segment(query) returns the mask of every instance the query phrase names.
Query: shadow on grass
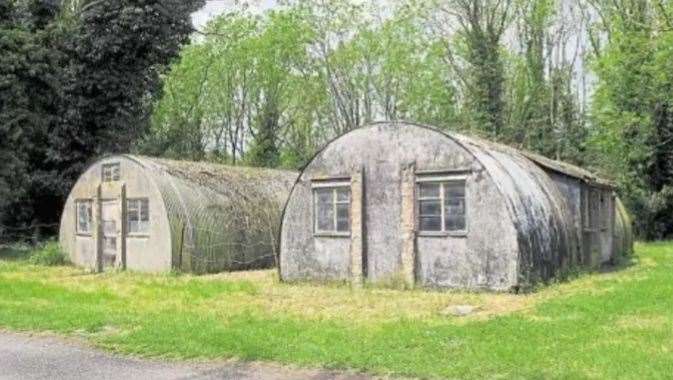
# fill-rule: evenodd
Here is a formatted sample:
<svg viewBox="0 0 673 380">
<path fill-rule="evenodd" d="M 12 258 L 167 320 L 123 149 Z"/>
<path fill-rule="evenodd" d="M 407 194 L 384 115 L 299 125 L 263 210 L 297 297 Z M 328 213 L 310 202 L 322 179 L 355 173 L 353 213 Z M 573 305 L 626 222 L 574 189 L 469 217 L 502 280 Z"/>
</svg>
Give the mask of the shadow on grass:
<svg viewBox="0 0 673 380">
<path fill-rule="evenodd" d="M 615 261 L 606 263 L 602 265 L 597 271 L 599 273 L 610 273 L 622 271 L 638 264 L 639 262 L 639 257 L 635 254 L 628 255 L 630 256 L 621 257 Z"/>
</svg>

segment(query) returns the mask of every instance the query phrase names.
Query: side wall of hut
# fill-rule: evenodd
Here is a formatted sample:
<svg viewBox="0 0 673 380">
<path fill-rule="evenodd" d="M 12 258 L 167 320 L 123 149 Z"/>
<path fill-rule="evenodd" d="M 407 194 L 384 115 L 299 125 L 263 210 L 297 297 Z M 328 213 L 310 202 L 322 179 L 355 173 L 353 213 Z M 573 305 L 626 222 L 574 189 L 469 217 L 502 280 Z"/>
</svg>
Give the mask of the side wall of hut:
<svg viewBox="0 0 673 380">
<path fill-rule="evenodd" d="M 579 246 L 576 251 L 579 255 L 573 260 L 575 265 L 590 268 L 599 266 L 612 260 L 615 254 L 613 240 L 615 232 L 615 203 L 613 190 L 603 186 L 593 185 L 579 179 L 547 169 L 547 173 L 554 182 L 565 200 L 572 215 L 572 222 Z"/>
<path fill-rule="evenodd" d="M 186 272 L 201 273 L 211 273 L 226 270 L 237 270 L 272 267 L 277 255 L 277 242 L 282 208 L 296 177 L 296 173 L 269 169 L 225 166 L 202 162 L 190 162 L 135 156 L 136 160 L 144 165 L 163 197 L 172 233 L 173 267 Z"/>
</svg>

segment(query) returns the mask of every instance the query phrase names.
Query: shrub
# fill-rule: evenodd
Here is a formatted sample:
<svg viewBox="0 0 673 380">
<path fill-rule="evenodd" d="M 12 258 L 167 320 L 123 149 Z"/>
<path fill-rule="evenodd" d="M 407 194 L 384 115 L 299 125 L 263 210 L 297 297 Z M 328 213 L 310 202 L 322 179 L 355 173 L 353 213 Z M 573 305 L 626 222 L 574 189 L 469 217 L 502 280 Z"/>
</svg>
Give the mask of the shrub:
<svg viewBox="0 0 673 380">
<path fill-rule="evenodd" d="M 68 264 L 65 254 L 61 251 L 60 247 L 57 243 L 53 241 L 49 241 L 36 248 L 30 256 L 29 261 L 30 263 L 35 265 L 52 266 L 57 266 L 64 265 Z"/>
</svg>

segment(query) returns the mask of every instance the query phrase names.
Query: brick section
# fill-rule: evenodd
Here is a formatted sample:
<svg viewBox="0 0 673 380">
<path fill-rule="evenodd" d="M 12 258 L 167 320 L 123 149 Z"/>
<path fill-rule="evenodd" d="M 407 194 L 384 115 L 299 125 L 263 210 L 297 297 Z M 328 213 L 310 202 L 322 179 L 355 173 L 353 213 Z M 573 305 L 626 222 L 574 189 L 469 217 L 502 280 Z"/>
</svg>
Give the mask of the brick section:
<svg viewBox="0 0 673 380">
<path fill-rule="evenodd" d="M 401 263 L 401 273 L 403 281 L 412 289 L 415 284 L 415 265 L 416 261 L 415 230 L 415 163 L 403 165 L 401 169 L 401 195 L 402 199 L 401 210 L 401 236 L 402 240 Z"/>
<path fill-rule="evenodd" d="M 351 205 L 350 209 L 351 225 L 351 242 L 350 246 L 351 266 L 351 283 L 356 286 L 360 286 L 363 281 L 363 251 L 364 247 L 363 242 L 364 235 L 363 220 L 363 197 L 364 193 L 363 188 L 363 170 L 360 168 L 354 171 L 351 176 Z"/>
</svg>

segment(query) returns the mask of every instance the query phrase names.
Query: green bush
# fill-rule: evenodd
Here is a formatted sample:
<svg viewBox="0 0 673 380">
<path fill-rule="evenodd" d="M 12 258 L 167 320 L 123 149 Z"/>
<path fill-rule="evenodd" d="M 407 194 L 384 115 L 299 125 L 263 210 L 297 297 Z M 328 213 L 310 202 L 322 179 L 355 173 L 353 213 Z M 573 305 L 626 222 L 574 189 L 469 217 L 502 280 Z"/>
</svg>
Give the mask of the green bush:
<svg viewBox="0 0 673 380">
<path fill-rule="evenodd" d="M 64 265 L 68 264 L 65 254 L 61 251 L 60 246 L 55 241 L 50 241 L 36 248 L 30 256 L 29 261 L 30 263 L 35 265 L 52 266 L 57 266 Z"/>
</svg>

